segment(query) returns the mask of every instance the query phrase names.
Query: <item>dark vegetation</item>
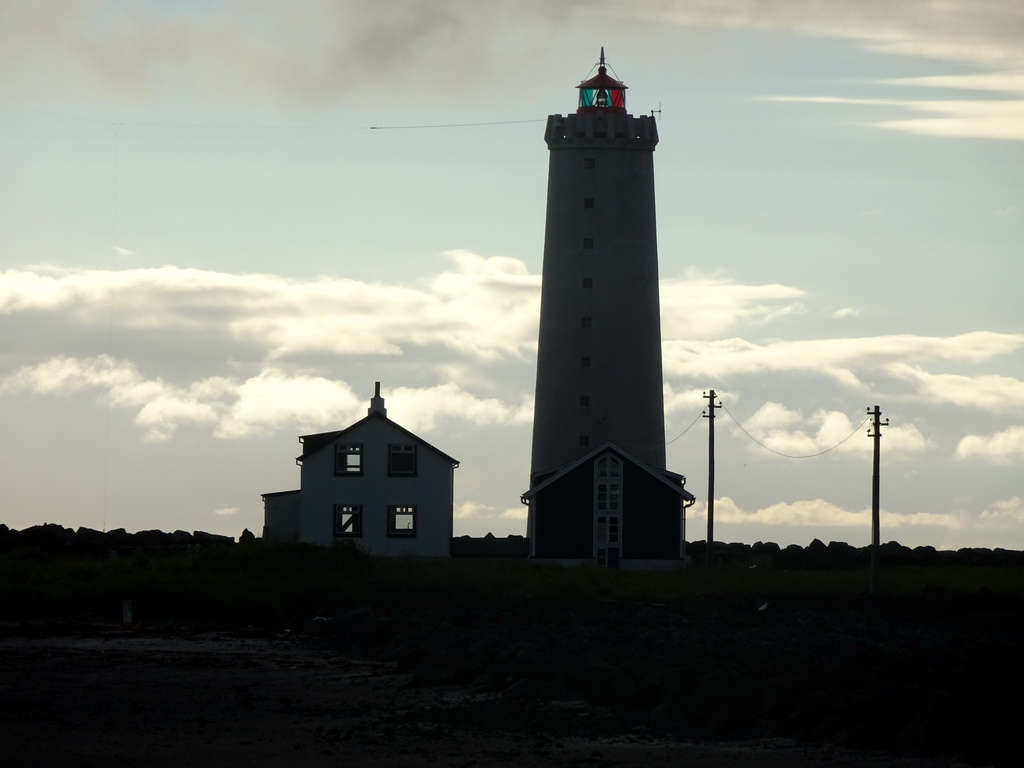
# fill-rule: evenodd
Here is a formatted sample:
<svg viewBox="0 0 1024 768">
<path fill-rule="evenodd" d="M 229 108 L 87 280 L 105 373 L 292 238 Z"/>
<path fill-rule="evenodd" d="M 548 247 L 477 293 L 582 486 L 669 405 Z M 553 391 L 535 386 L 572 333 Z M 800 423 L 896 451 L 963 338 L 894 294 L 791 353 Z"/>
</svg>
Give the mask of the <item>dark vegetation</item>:
<svg viewBox="0 0 1024 768">
<path fill-rule="evenodd" d="M 711 571 L 641 572 L 535 566 L 517 559 L 439 561 L 371 559 L 354 547 L 267 543 L 246 537 L 243 543 L 214 542 L 201 546 L 84 552 L 65 547 L 9 547 L 0 557 L 0 617 L 7 632 L 53 631 L 54 621 L 69 626 L 121 621 L 122 600 L 132 599 L 136 632 L 191 625 L 285 632 L 330 645 L 341 653 L 371 656 L 394 664 L 414 687 L 464 685 L 496 697 L 431 713 L 441 726 L 458 721 L 505 728 L 519 719 L 530 729 L 593 734 L 646 733 L 689 739 L 787 737 L 854 748 L 957 756 L 976 763 L 1007 764 L 1013 732 L 1008 724 L 1024 684 L 1024 575 L 1019 553 L 983 549 L 946 553 L 887 545 L 880 594 L 868 596 L 868 570 L 857 549 L 817 542 L 799 552 L 769 545 L 717 545 Z M 542 720 L 535 715 L 540 703 L 560 706 Z M 703 554 L 700 542 L 689 550 L 699 564 Z"/>
</svg>

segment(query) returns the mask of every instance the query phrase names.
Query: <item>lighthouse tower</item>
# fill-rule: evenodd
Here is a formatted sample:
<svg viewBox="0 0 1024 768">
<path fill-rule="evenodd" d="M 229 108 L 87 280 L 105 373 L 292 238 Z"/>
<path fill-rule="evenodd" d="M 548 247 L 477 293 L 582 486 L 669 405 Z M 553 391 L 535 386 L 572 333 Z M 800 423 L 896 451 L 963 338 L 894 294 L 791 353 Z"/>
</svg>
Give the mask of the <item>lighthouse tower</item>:
<svg viewBox="0 0 1024 768">
<path fill-rule="evenodd" d="M 579 104 L 574 114 L 549 116 L 544 137 L 550 151 L 531 474 L 531 486 L 608 441 L 655 469 L 665 469 L 665 439 L 653 153 L 659 137 L 653 117 L 629 115 L 625 106 L 626 85 L 608 75 L 602 47 L 597 75 L 579 84 Z"/>
</svg>

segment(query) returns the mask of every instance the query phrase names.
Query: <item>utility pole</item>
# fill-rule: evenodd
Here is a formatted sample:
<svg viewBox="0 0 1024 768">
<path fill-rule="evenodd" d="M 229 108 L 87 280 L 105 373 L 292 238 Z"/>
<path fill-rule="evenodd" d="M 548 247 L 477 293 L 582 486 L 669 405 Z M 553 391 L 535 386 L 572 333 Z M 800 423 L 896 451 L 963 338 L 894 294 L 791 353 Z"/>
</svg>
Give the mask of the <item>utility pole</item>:
<svg viewBox="0 0 1024 768">
<path fill-rule="evenodd" d="M 715 390 L 711 389 L 702 396 L 709 401 L 708 412 L 702 415 L 709 420 L 708 474 L 707 526 L 705 570 L 709 569 L 711 564 L 714 536 L 713 530 L 714 526 L 715 443 L 714 433 L 715 409 L 722 406 L 715 403 L 716 397 Z"/>
<path fill-rule="evenodd" d="M 872 431 L 867 434 L 873 439 L 872 509 L 872 531 L 869 593 L 875 595 L 878 590 L 880 558 L 880 449 L 881 427 L 890 425 L 888 418 L 882 423 L 880 407 L 876 405 L 873 409 L 868 407 L 867 412 L 873 419 Z"/>
</svg>

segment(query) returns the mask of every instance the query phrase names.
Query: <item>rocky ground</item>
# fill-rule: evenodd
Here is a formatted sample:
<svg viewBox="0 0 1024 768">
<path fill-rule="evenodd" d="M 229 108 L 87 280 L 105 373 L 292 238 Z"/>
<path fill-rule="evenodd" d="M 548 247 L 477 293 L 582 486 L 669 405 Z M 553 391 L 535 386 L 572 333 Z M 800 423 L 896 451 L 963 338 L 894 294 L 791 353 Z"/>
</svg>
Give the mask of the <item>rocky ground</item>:
<svg viewBox="0 0 1024 768">
<path fill-rule="evenodd" d="M 1017 765 L 1011 742 L 1021 686 L 1024 607 L 1019 599 L 983 593 L 965 596 L 933 590 L 911 598 L 869 599 L 860 595 L 774 598 L 714 597 L 676 606 L 611 603 L 552 616 L 495 614 L 472 610 L 442 616 L 425 609 L 406 615 L 382 615 L 366 610 L 312 620 L 302 632 L 211 631 L 199 628 L 122 627 L 80 623 L 19 623 L 0 627 L 0 739 L 5 766 L 84 766 L 143 760 L 148 765 L 264 765 L 487 766 L 515 762 L 533 765 L 642 766 L 692 761 L 709 766 L 885 766 Z"/>
</svg>

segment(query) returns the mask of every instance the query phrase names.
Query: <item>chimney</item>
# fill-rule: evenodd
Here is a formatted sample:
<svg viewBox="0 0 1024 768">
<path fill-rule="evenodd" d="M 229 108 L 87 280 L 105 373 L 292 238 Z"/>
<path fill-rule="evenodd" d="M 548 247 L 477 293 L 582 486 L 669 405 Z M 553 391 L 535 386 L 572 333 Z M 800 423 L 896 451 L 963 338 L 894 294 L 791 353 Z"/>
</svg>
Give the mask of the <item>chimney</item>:
<svg viewBox="0 0 1024 768">
<path fill-rule="evenodd" d="M 374 395 L 370 402 L 370 406 L 368 410 L 368 415 L 372 415 L 374 413 L 379 413 L 383 416 L 387 415 L 384 399 L 380 395 L 380 381 L 375 382 L 375 390 Z"/>
</svg>

